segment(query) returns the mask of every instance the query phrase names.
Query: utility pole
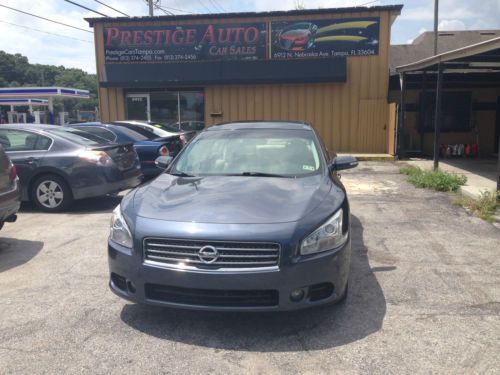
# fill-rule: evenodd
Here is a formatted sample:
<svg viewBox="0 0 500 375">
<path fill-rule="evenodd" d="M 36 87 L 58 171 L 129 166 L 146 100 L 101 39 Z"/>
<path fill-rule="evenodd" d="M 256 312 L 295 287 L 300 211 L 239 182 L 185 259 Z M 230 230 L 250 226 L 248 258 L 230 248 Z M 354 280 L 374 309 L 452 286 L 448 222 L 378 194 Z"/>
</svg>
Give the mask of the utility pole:
<svg viewBox="0 0 500 375">
<path fill-rule="evenodd" d="M 437 55 L 438 51 L 438 28 L 439 8 L 439 0 L 435 0 L 434 9 L 434 47 L 433 54 L 436 55 Z"/>
<path fill-rule="evenodd" d="M 153 0 L 148 0 L 149 10 L 149 16 L 152 17 L 154 16 L 153 7 Z"/>
</svg>

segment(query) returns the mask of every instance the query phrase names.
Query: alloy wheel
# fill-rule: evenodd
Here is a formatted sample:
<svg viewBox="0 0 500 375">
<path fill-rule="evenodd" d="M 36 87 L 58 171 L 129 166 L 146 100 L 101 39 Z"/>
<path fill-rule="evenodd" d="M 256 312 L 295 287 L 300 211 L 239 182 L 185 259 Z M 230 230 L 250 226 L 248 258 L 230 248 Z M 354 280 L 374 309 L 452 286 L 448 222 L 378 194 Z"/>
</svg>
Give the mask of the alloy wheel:
<svg viewBox="0 0 500 375">
<path fill-rule="evenodd" d="M 56 182 L 51 180 L 46 180 L 41 182 L 38 186 L 36 190 L 36 197 L 40 204 L 45 207 L 52 209 L 56 208 L 62 203 L 64 199 L 64 195 L 62 187 Z"/>
</svg>

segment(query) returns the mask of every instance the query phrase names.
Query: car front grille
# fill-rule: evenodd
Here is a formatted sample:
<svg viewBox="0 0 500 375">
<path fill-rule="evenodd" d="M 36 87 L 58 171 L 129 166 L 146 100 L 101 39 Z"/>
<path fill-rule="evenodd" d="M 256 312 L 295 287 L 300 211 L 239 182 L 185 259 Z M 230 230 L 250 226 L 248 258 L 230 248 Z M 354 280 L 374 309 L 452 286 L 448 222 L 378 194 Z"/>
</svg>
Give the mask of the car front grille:
<svg viewBox="0 0 500 375">
<path fill-rule="evenodd" d="M 280 245 L 275 243 L 246 242 L 207 241 L 197 240 L 187 240 L 156 238 L 146 238 L 144 241 L 144 258 L 146 263 L 153 263 L 156 265 L 162 265 L 173 268 L 225 271 L 268 269 L 278 269 L 280 253 Z"/>
<path fill-rule="evenodd" d="M 165 302 L 196 306 L 229 307 L 268 307 L 277 306 L 279 302 L 279 293 L 275 290 L 221 290 L 184 288 L 154 284 L 145 284 L 145 294 L 148 299 Z"/>
</svg>

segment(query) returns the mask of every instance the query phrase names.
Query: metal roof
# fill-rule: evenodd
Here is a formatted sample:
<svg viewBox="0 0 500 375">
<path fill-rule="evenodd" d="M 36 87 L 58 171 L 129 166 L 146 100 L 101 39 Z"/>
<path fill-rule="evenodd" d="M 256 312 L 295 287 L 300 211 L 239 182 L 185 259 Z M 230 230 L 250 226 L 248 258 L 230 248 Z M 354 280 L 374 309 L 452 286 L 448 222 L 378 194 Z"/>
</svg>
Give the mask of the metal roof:
<svg viewBox="0 0 500 375">
<path fill-rule="evenodd" d="M 249 120 L 247 121 L 239 121 L 229 122 L 217 124 L 206 129 L 207 131 L 228 130 L 255 129 L 271 129 L 294 130 L 311 130 L 312 128 L 310 124 L 304 122 L 298 121 L 277 121 L 255 120 Z"/>
<path fill-rule="evenodd" d="M 47 106 L 48 104 L 48 100 L 40 99 L 0 99 L 0 105 L 12 105 L 17 106 L 30 105 Z"/>
<path fill-rule="evenodd" d="M 406 65 L 433 56 L 434 32 L 431 31 L 420 34 L 411 44 L 391 45 L 390 50 L 390 68 L 391 74 L 395 74 L 396 67 Z M 500 30 L 465 30 L 463 31 L 442 31 L 438 32 L 438 52 L 443 53 L 479 43 L 491 39 L 500 37 Z"/>
<path fill-rule="evenodd" d="M 423 70 L 435 66 L 440 63 L 455 61 L 470 62 L 468 67 L 477 71 L 481 67 L 470 65 L 473 64 L 477 64 L 484 63 L 486 69 L 488 63 L 494 64 L 496 62 L 500 62 L 500 36 L 486 41 L 460 48 L 433 56 L 408 64 L 396 67 L 396 71 L 399 73 Z"/>
<path fill-rule="evenodd" d="M 188 20 L 211 19 L 242 18 L 280 17 L 281 16 L 304 16 L 322 14 L 360 13 L 369 12 L 391 11 L 400 13 L 404 5 L 386 5 L 388 6 L 358 7 L 329 8 L 280 11 L 258 12 L 243 12 L 221 13 L 199 14 L 188 14 L 176 15 L 133 17 L 97 17 L 85 18 L 91 27 L 96 23 L 127 22 L 162 21 L 181 21 Z"/>
<path fill-rule="evenodd" d="M 88 90 L 84 90 L 71 88 L 61 87 L 6 87 L 4 88 L 0 88 L 0 98 L 10 99 L 19 98 L 26 98 L 39 97 L 43 98 L 58 97 L 68 97 L 75 98 L 88 99 L 90 95 Z"/>
</svg>

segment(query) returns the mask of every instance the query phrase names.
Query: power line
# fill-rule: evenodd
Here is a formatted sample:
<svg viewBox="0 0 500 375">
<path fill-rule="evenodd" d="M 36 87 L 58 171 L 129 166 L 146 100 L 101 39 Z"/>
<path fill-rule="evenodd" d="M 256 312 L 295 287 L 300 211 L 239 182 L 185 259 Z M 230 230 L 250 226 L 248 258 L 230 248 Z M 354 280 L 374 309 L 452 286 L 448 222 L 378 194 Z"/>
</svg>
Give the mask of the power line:
<svg viewBox="0 0 500 375">
<path fill-rule="evenodd" d="M 59 34 L 49 32 L 33 28 L 5 21 L 1 20 L 0 21 L 0 22 L 14 26 L 39 32 L 47 34 L 52 35 L 59 37 L 64 38 L 75 40 L 89 43 L 93 44 L 93 42 L 91 41 L 75 38 Z"/>
<path fill-rule="evenodd" d="M 184 13 L 192 14 L 196 14 L 196 13 L 189 11 L 176 8 L 166 6 L 162 6 L 162 8 L 168 9 Z"/>
<path fill-rule="evenodd" d="M 380 0 L 373 0 L 375 1 L 370 1 L 362 4 L 354 5 L 357 7 L 365 6 L 379 1 Z"/>
<path fill-rule="evenodd" d="M 174 13 L 173 13 L 170 11 L 169 11 L 158 5 L 156 6 L 155 7 L 155 8 L 160 10 L 166 15 L 174 15 Z"/>
<path fill-rule="evenodd" d="M 220 4 L 218 0 L 213 0 L 223 12 L 226 12 L 226 9 Z"/>
<path fill-rule="evenodd" d="M 83 5 L 77 3 L 70 0 L 63 0 L 69 3 L 79 7 L 87 10 L 105 17 L 109 17 L 107 15 L 100 12 L 94 10 Z"/>
<path fill-rule="evenodd" d="M 70 25 L 54 20 L 50 19 L 40 16 L 24 11 L 17 9 L 1 4 L 0 5 L 0 6 L 11 10 L 25 14 L 36 18 L 43 19 L 43 20 L 58 24 L 75 29 L 93 34 L 93 32 L 88 30 L 83 29 L 75 26 Z"/>
<path fill-rule="evenodd" d="M 110 9 L 114 10 L 114 11 L 123 15 L 127 17 L 131 17 L 129 15 L 115 8 L 110 6 L 103 2 L 99 0 L 93 0 L 96 2 Z"/>
<path fill-rule="evenodd" d="M 197 1 L 210 13 L 214 13 L 200 0 Z"/>
<path fill-rule="evenodd" d="M 215 0 L 209 0 L 209 1 L 212 5 L 216 11 L 224 12 L 224 11 L 218 4 Z"/>
</svg>

